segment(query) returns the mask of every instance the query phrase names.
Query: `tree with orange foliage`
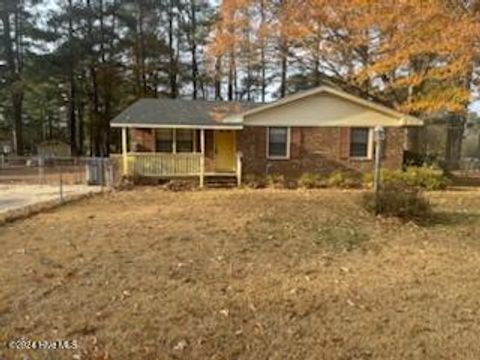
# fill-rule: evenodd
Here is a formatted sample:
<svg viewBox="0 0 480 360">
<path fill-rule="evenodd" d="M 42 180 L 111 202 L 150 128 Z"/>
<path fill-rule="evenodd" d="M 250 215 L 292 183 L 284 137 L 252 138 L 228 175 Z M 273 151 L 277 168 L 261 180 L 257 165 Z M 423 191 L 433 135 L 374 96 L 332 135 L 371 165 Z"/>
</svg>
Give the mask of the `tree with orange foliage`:
<svg viewBox="0 0 480 360">
<path fill-rule="evenodd" d="M 309 11 L 305 12 L 309 18 L 309 32 L 297 41 L 305 42 L 313 36 L 318 36 L 319 21 L 326 30 L 322 33 L 326 51 L 322 55 L 322 60 L 328 65 L 332 75 L 341 78 L 347 83 L 358 87 L 365 92 L 382 97 L 400 110 L 416 114 L 430 113 L 439 111 L 464 112 L 470 98 L 470 90 L 469 83 L 476 54 L 477 37 L 480 32 L 480 23 L 467 13 L 456 11 L 440 0 L 416 1 L 412 0 L 396 2 L 385 0 L 374 1 L 362 0 L 345 0 L 333 3 L 319 0 L 308 0 Z"/>
</svg>

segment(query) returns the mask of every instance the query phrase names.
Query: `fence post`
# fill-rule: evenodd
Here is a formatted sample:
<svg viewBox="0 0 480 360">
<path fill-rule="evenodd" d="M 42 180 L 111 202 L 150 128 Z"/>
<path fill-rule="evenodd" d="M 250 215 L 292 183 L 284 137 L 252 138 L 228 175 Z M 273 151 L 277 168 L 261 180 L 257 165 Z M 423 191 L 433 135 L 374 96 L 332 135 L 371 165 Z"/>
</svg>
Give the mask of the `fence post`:
<svg viewBox="0 0 480 360">
<path fill-rule="evenodd" d="M 104 160 L 103 154 L 102 155 L 100 158 L 100 174 L 101 192 L 105 191 L 104 190 L 105 173 Z"/>
<path fill-rule="evenodd" d="M 44 157 L 40 155 L 38 158 L 39 174 L 39 184 L 43 184 L 45 183 L 45 179 L 44 172 L 45 171 L 44 166 Z"/>
<path fill-rule="evenodd" d="M 127 147 L 127 129 L 126 127 L 122 127 L 122 154 L 123 172 L 123 176 L 128 176 L 128 166 Z"/>
<path fill-rule="evenodd" d="M 111 161 L 109 157 L 107 168 L 108 170 L 107 182 L 107 186 L 108 188 L 112 188 L 113 187 L 114 179 L 114 175 L 113 166 Z"/>
</svg>

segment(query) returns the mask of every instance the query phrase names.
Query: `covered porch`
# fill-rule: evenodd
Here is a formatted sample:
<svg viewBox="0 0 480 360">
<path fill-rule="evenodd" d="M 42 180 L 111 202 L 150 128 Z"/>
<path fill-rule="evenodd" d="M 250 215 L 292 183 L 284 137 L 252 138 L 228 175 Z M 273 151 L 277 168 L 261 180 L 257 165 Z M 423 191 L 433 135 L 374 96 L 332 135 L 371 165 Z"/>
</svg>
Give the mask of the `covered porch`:
<svg viewBox="0 0 480 360">
<path fill-rule="evenodd" d="M 203 127 L 183 126 L 157 126 L 143 127 L 121 126 L 122 138 L 122 173 L 126 176 L 165 178 L 198 177 L 200 186 L 204 186 L 206 177 L 232 177 L 236 179 L 237 185 L 241 184 L 242 165 L 241 156 L 237 151 L 236 142 L 236 127 L 228 126 Z"/>
</svg>

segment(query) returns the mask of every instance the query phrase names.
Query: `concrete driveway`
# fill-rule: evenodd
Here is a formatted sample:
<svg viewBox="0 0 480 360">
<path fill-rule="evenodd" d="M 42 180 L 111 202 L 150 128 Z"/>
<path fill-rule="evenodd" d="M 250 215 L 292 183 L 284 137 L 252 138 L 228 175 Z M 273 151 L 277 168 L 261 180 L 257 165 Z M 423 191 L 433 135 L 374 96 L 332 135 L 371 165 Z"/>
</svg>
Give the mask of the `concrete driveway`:
<svg viewBox="0 0 480 360">
<path fill-rule="evenodd" d="M 59 187 L 50 185 L 0 185 L 0 214 L 37 204 L 54 200 L 60 199 Z M 63 188 L 63 193 L 65 198 L 74 195 L 86 194 L 101 191 L 100 187 L 81 185 L 65 185 Z"/>
</svg>

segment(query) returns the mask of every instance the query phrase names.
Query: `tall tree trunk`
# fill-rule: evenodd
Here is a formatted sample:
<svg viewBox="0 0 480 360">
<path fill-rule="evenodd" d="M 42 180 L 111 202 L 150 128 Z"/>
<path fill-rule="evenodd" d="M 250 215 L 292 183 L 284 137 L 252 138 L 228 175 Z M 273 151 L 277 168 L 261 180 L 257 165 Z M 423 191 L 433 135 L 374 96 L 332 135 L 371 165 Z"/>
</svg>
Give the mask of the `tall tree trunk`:
<svg viewBox="0 0 480 360">
<path fill-rule="evenodd" d="M 229 58 L 228 77 L 228 86 L 227 84 L 228 90 L 228 101 L 233 101 L 234 97 L 235 77 L 235 56 L 233 47 L 232 45 L 232 50 L 231 48 Z"/>
<path fill-rule="evenodd" d="M 93 33 L 93 14 L 95 14 L 95 10 L 90 0 L 86 0 L 86 3 L 89 10 L 88 23 L 89 51 L 89 79 L 90 83 L 88 87 L 88 99 L 89 97 L 88 116 L 89 121 L 88 123 L 89 153 L 91 156 L 95 155 L 95 144 L 97 136 L 96 137 L 97 128 L 96 124 L 98 120 L 99 105 L 97 80 L 96 57 L 94 50 L 95 39 Z"/>
<path fill-rule="evenodd" d="M 280 97 L 282 98 L 286 96 L 287 84 L 288 58 L 288 45 L 286 39 L 282 36 L 280 49 L 281 63 L 281 76 L 280 93 Z"/>
<path fill-rule="evenodd" d="M 7 9 L 4 7 L 1 11 L 1 19 L 3 27 L 3 39 L 5 55 L 8 72 L 8 77 L 7 82 L 11 90 L 11 102 L 13 118 L 12 131 L 12 139 L 14 152 L 18 155 L 23 155 L 24 150 L 23 137 L 23 126 L 22 122 L 23 104 L 23 85 L 21 82 L 21 76 L 20 72 L 21 66 L 16 61 L 20 49 L 16 48 L 16 53 L 14 52 L 13 45 L 13 41 L 11 37 L 10 15 Z M 18 28 L 15 28 L 15 39 L 18 39 Z M 18 16 L 19 9 L 17 7 L 16 10 L 15 16 Z"/>
<path fill-rule="evenodd" d="M 175 52 L 174 43 L 174 0 L 170 0 L 169 4 L 168 13 L 168 35 L 169 57 L 169 72 L 170 90 L 170 94 L 171 98 L 175 98 L 178 96 L 177 79 L 177 68 Z"/>
<path fill-rule="evenodd" d="M 320 34 L 317 43 L 316 41 L 316 46 L 314 54 L 314 84 L 316 87 L 320 86 L 320 48 L 321 36 Z"/>
<path fill-rule="evenodd" d="M 103 94 L 103 102 L 102 127 L 102 148 L 101 155 L 105 156 L 109 156 L 110 132 L 111 103 L 112 83 L 113 80 L 112 75 L 112 71 L 106 59 L 105 42 L 104 31 L 105 33 L 104 24 L 104 5 L 103 0 L 99 0 L 99 19 L 101 35 L 100 42 L 100 51 L 102 67 L 103 80 L 102 84 Z"/>
<path fill-rule="evenodd" d="M 12 97 L 13 113 L 14 122 L 13 129 L 13 140 L 14 150 L 17 155 L 24 155 L 23 128 L 23 121 L 22 117 L 23 109 L 23 102 L 24 96 L 23 87 L 20 85 L 17 89 L 13 89 Z"/>
<path fill-rule="evenodd" d="M 139 12 L 138 19 L 138 31 L 140 47 L 139 48 L 140 73 L 141 85 L 141 95 L 144 96 L 146 95 L 148 90 L 146 74 L 145 54 L 146 50 L 145 46 L 144 29 L 144 12 L 143 5 L 137 0 L 138 8 Z"/>
<path fill-rule="evenodd" d="M 251 101 L 251 97 L 252 77 L 252 49 L 250 28 L 250 24 L 248 24 L 246 32 L 247 32 L 246 36 L 247 42 L 246 57 L 247 55 L 246 74 L 246 87 L 247 101 Z M 247 14 L 247 18 L 249 16 L 248 12 Z"/>
<path fill-rule="evenodd" d="M 90 136 L 90 155 L 98 155 L 97 148 L 98 150 L 97 138 L 98 138 L 97 134 L 99 131 L 97 124 L 99 118 L 98 113 L 99 115 L 99 109 L 98 86 L 96 68 L 92 65 L 90 68 L 90 75 L 92 83 L 92 97 L 90 109 L 90 116 L 89 114 L 90 122 L 89 130 Z"/>
<path fill-rule="evenodd" d="M 265 103 L 266 93 L 266 65 L 265 42 L 265 36 L 264 29 L 262 29 L 263 33 L 261 35 L 260 44 L 261 78 L 261 101 Z M 265 7 L 265 0 L 260 0 L 260 16 L 261 26 L 264 26 L 266 24 Z"/>
<path fill-rule="evenodd" d="M 76 106 L 76 96 L 75 73 L 74 64 L 75 60 L 75 54 L 73 42 L 73 7 L 72 0 L 68 0 L 68 34 L 70 63 L 69 74 L 69 81 L 68 108 L 69 139 L 70 143 L 71 153 L 73 155 L 78 155 L 77 138 L 77 131 L 75 104 Z"/>
<path fill-rule="evenodd" d="M 78 142 L 77 140 L 78 148 L 78 154 L 80 155 L 84 154 L 84 143 L 85 133 L 84 129 L 85 121 L 85 88 L 87 80 L 86 73 L 85 75 L 85 70 L 81 70 L 80 83 L 81 85 L 78 87 L 81 89 L 77 95 L 77 102 L 76 107 L 77 115 L 77 134 Z"/>
<path fill-rule="evenodd" d="M 197 99 L 198 85 L 198 73 L 197 50 L 197 45 L 196 41 L 197 35 L 196 12 L 196 0 L 190 0 L 191 22 L 191 46 L 192 68 L 192 77 L 193 95 L 193 99 Z"/>
<path fill-rule="evenodd" d="M 216 57 L 215 66 L 215 85 L 214 83 L 215 89 L 215 100 L 223 100 L 222 95 L 222 89 L 221 85 L 222 75 L 221 71 L 222 67 L 222 57 L 223 56 L 219 55 Z"/>
</svg>

